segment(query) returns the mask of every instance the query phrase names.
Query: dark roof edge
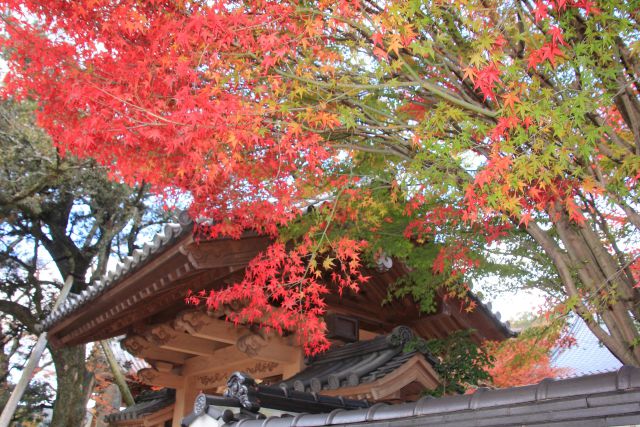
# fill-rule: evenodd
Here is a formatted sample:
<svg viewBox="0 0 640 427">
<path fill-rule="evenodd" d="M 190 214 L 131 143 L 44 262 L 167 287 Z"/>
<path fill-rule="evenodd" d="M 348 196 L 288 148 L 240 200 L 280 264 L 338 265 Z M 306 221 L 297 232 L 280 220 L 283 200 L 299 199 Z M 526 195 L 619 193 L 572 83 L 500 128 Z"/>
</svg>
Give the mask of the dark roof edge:
<svg viewBox="0 0 640 427">
<path fill-rule="evenodd" d="M 139 419 L 165 408 L 175 403 L 175 390 L 166 388 L 158 391 L 149 392 L 138 397 L 134 405 L 128 407 L 121 411 L 104 416 L 104 422 L 111 423 L 121 421 Z"/>
</svg>

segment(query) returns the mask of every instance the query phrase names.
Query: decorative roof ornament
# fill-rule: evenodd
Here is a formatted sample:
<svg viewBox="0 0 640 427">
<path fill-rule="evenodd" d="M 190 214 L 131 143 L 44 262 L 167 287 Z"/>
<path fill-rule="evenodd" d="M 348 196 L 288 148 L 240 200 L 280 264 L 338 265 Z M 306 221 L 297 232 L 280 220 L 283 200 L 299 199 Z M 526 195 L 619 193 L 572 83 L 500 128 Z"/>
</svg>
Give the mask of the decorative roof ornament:
<svg viewBox="0 0 640 427">
<path fill-rule="evenodd" d="M 257 392 L 257 385 L 255 381 L 252 377 L 245 373 L 237 371 L 231 375 L 227 382 L 227 389 L 222 396 L 237 399 L 243 408 L 251 412 L 256 413 L 260 410 L 260 405 L 259 401 L 250 395 L 250 391 L 255 397 L 255 392 Z"/>
<path fill-rule="evenodd" d="M 415 338 L 414 334 L 412 330 L 407 326 L 402 325 L 394 328 L 391 334 L 387 336 L 387 342 L 391 345 L 395 347 L 403 347 Z"/>
</svg>

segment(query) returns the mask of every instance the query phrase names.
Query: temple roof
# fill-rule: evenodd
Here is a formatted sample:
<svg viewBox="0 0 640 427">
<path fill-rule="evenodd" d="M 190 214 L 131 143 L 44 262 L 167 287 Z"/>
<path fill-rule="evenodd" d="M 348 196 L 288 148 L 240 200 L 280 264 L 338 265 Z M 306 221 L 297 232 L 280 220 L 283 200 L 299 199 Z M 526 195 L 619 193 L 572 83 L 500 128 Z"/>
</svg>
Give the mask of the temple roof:
<svg viewBox="0 0 640 427">
<path fill-rule="evenodd" d="M 175 403 L 175 391 L 167 388 L 161 390 L 145 392 L 137 398 L 135 404 L 126 408 L 119 412 L 105 416 L 105 421 L 109 423 L 113 423 L 122 421 L 139 419 L 147 415 L 152 414 Z"/>
<path fill-rule="evenodd" d="M 188 307 L 175 303 L 182 300 L 188 290 L 220 289 L 241 279 L 247 263 L 270 244 L 270 239 L 247 231 L 240 239 L 222 238 L 196 240 L 193 235 L 193 222 L 183 217 L 180 224 L 170 224 L 150 242 L 80 294 L 71 294 L 65 303 L 46 318 L 41 326 L 49 332 L 51 344 L 55 347 L 79 344 L 125 334 L 137 325 L 164 322 Z M 383 310 L 379 308 L 387 296 L 388 288 L 408 271 L 401 262 L 394 262 L 389 270 L 382 272 L 372 269 L 365 272 L 371 279 L 357 294 L 348 293 L 341 298 L 332 294 L 327 295 L 327 310 L 358 318 L 362 327 L 375 333 L 386 333 L 399 324 L 407 324 L 421 336 L 427 338 L 441 338 L 458 329 L 475 329 L 477 342 L 485 339 L 500 340 L 512 335 L 508 325 L 500 321 L 499 313 L 495 314 L 471 292 L 468 296 L 478 307 L 470 312 L 464 311 L 461 302 L 438 293 L 435 313 L 421 313 L 416 303 L 409 297 L 388 302 Z"/>
<path fill-rule="evenodd" d="M 250 391 L 252 384 L 243 382 L 241 377 L 231 377 L 225 406 L 238 407 L 240 411 L 222 411 L 214 404 L 209 404 L 205 398 L 195 405 L 193 414 L 183 420 L 183 426 L 214 426 L 221 422 L 230 427 L 266 427 L 375 426 L 395 427 L 406 426 L 454 426 L 458 427 L 475 426 L 574 426 L 578 427 L 634 425 L 640 423 L 640 368 L 623 367 L 616 372 L 559 380 L 546 379 L 535 385 L 494 390 L 480 389 L 473 394 L 438 398 L 424 397 L 415 402 L 391 405 L 380 403 L 367 408 L 354 410 L 336 409 L 322 413 L 308 413 L 304 404 L 300 404 L 291 414 L 265 417 L 255 405 L 261 394 Z M 254 397 L 253 406 L 243 404 L 242 395 Z"/>
<path fill-rule="evenodd" d="M 417 351 L 405 351 L 405 346 L 413 340 L 418 339 L 407 326 L 398 326 L 389 335 L 382 335 L 372 339 L 348 344 L 334 348 L 310 360 L 308 366 L 304 370 L 283 382 L 279 386 L 284 389 L 291 391 L 302 391 L 328 394 L 326 392 L 336 390 L 333 394 L 366 396 L 372 399 L 379 400 L 385 397 L 381 395 L 371 395 L 370 389 L 375 389 L 375 384 L 405 365 L 416 360 L 420 360 L 425 379 L 416 378 L 421 384 L 420 390 L 432 388 L 439 381 L 437 375 L 431 367 L 437 363 L 429 354 L 424 354 Z M 417 375 L 417 369 L 412 374 Z M 362 385 L 368 386 L 357 388 Z"/>
<path fill-rule="evenodd" d="M 550 357 L 550 363 L 552 367 L 562 369 L 564 377 L 578 376 L 615 371 L 619 369 L 622 365 L 620 361 L 607 349 L 589 329 L 584 320 L 577 316 L 572 316 L 569 321 L 569 328 L 567 335 L 574 338 L 575 342 L 571 347 L 567 348 L 558 346 L 552 350 Z"/>
</svg>

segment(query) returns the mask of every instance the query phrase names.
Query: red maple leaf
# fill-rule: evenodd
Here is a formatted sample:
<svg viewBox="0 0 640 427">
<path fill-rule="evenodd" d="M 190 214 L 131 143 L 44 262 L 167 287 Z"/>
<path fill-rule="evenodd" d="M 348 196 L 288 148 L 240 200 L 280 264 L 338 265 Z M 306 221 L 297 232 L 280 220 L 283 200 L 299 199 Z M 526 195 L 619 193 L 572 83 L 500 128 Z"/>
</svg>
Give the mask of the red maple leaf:
<svg viewBox="0 0 640 427">
<path fill-rule="evenodd" d="M 536 0 L 534 10 L 533 10 L 535 22 L 537 23 L 548 17 L 548 3 L 547 3 L 543 0 Z"/>
<path fill-rule="evenodd" d="M 379 46 L 380 48 L 384 48 L 383 39 L 383 34 L 380 32 L 374 32 L 371 36 L 371 40 L 372 40 L 375 46 Z"/>
<path fill-rule="evenodd" d="M 476 80 L 474 86 L 475 89 L 479 89 L 483 95 L 485 99 L 495 99 L 494 88 L 496 84 L 501 82 L 500 77 L 500 70 L 495 62 L 491 62 L 490 64 L 476 71 Z"/>
<path fill-rule="evenodd" d="M 559 27 L 553 26 L 551 26 L 548 31 L 548 32 L 552 37 L 552 43 L 556 44 L 561 44 L 566 46 L 567 44 L 564 40 L 563 36 L 562 31 Z"/>
</svg>

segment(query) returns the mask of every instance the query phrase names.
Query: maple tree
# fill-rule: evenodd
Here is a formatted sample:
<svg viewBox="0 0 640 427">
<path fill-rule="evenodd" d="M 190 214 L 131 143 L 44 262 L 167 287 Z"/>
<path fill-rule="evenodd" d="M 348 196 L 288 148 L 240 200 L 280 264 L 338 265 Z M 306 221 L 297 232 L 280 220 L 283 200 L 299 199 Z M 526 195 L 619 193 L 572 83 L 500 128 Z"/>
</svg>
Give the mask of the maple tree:
<svg viewBox="0 0 640 427">
<path fill-rule="evenodd" d="M 516 337 L 511 338 L 502 342 L 488 341 L 484 343 L 484 350 L 492 357 L 493 364 L 486 370 L 491 379 L 492 385 L 501 388 L 536 384 L 547 378 L 556 378 L 572 374 L 571 369 L 554 367 L 551 362 L 551 352 L 556 351 L 563 351 L 575 344 L 575 338 L 567 333 L 565 329 L 565 323 L 561 318 L 551 322 L 545 322 L 535 321 L 533 325 L 525 329 Z"/>
<path fill-rule="evenodd" d="M 640 65 L 637 54 L 640 29 L 637 1 L 591 0 L 440 0 L 238 1 L 3 1 L 3 45 L 10 65 L 4 91 L 14 97 L 32 97 L 40 103 L 39 121 L 60 146 L 79 156 L 91 155 L 127 182 L 149 182 L 169 195 L 189 192 L 193 215 L 215 220 L 203 233 L 239 236 L 245 228 L 279 237 L 280 241 L 250 265 L 246 280 L 208 298 L 213 307 L 236 298 L 246 301 L 235 320 L 258 321 L 280 330 L 305 321 L 308 341 L 314 349 L 326 347 L 320 316 L 329 281 L 339 289 L 356 289 L 367 281 L 359 266 L 392 255 L 416 269 L 395 291 L 419 296 L 428 310 L 434 286 L 446 286 L 452 294 L 465 295 L 465 279 L 496 259 L 486 253 L 503 250 L 514 235 L 521 238 L 514 253 L 523 270 L 548 271 L 552 290 L 564 311 L 575 311 L 603 343 L 624 363 L 640 366 L 638 234 L 640 230 L 637 183 L 640 176 Z M 301 207 L 317 204 L 311 215 L 301 215 Z"/>
</svg>

